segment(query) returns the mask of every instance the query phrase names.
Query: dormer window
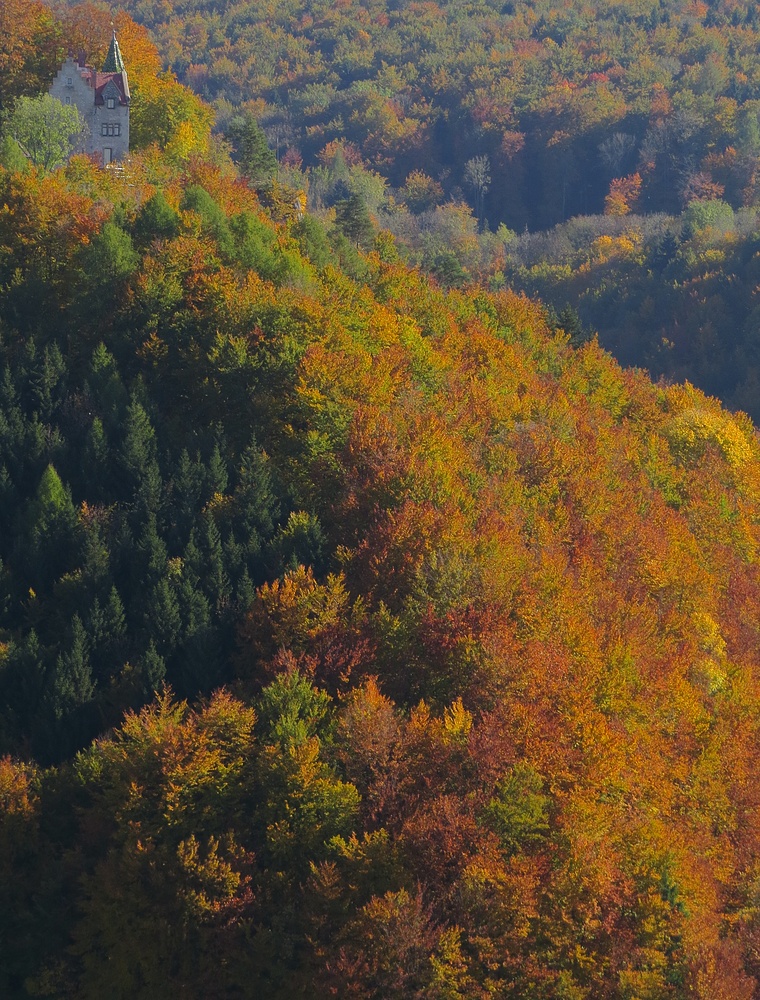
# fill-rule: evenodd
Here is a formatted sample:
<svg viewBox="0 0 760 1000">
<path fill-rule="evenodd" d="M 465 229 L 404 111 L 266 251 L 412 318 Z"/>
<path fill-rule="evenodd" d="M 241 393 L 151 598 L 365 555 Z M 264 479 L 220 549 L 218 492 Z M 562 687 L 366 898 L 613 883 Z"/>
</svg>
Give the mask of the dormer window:
<svg viewBox="0 0 760 1000">
<path fill-rule="evenodd" d="M 116 104 L 115 98 L 111 97 L 107 97 L 107 107 L 109 110 L 113 110 L 115 108 Z"/>
</svg>

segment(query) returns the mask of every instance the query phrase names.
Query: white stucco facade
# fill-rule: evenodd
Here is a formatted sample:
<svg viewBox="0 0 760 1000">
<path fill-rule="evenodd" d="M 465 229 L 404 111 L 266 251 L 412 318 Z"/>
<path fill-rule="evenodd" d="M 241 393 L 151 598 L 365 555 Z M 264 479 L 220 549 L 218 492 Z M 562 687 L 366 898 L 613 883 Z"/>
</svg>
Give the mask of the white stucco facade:
<svg viewBox="0 0 760 1000">
<path fill-rule="evenodd" d="M 115 35 L 103 71 L 96 71 L 82 61 L 69 57 L 59 71 L 50 89 L 49 93 L 64 104 L 76 106 L 89 131 L 78 151 L 94 156 L 105 165 L 125 157 L 129 150 L 129 87 L 126 73 Z"/>
</svg>

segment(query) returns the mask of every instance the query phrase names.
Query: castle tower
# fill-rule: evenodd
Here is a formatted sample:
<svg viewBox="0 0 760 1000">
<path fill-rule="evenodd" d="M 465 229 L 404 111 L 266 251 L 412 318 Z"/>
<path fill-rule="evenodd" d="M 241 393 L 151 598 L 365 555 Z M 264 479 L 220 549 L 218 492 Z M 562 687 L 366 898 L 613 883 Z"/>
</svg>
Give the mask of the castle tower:
<svg viewBox="0 0 760 1000">
<path fill-rule="evenodd" d="M 82 57 L 75 59 L 70 56 L 59 71 L 49 91 L 51 95 L 67 105 L 75 105 L 90 131 L 80 151 L 95 156 L 106 166 L 126 156 L 129 150 L 129 113 L 130 95 L 127 73 L 115 31 L 102 70 L 98 71 L 87 65 Z"/>
</svg>

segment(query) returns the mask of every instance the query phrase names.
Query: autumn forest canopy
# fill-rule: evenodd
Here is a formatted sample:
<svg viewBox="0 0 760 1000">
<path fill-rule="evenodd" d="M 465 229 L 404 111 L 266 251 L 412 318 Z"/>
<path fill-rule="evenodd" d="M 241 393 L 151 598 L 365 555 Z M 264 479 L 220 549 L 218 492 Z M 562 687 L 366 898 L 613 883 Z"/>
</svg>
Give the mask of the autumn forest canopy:
<svg viewBox="0 0 760 1000">
<path fill-rule="evenodd" d="M 651 380 L 637 365 L 676 375 L 757 413 L 758 251 L 754 170 L 760 150 L 758 32 L 754 3 L 380 4 L 133 3 L 115 19 L 132 89 L 133 152 L 114 170 L 80 156 L 39 163 L 18 140 L 67 50 L 102 62 L 112 15 L 100 5 L 55 6 L 7 0 L 0 15 L 0 996 L 139 1000 L 327 997 L 400 1000 L 758 1000 L 760 976 L 760 441 L 750 418 L 689 383 Z"/>
<path fill-rule="evenodd" d="M 599 334 L 600 342 L 620 360 L 673 380 L 686 380 L 759 419 L 760 357 L 754 235 L 760 196 L 756 174 L 760 149 L 757 5 L 752 0 L 607 2 L 435 3 L 344 2 L 259 4 L 126 0 L 122 7 L 150 30 L 163 64 L 215 109 L 217 137 L 231 142 L 237 163 L 257 182 L 272 174 L 308 195 L 309 210 L 330 217 L 349 195 L 359 200 L 377 227 L 392 232 L 404 261 L 428 271 L 449 288 L 475 281 L 540 295 L 574 336 Z M 101 57 L 112 14 L 103 4 L 60 6 L 70 44 Z M 116 18 L 132 64 L 144 83 L 154 79 L 158 63 L 123 11 Z M 163 116 L 165 137 L 187 110 L 176 86 L 172 109 L 154 100 L 151 117 Z M 142 142 L 157 134 L 150 115 L 140 111 Z"/>
</svg>

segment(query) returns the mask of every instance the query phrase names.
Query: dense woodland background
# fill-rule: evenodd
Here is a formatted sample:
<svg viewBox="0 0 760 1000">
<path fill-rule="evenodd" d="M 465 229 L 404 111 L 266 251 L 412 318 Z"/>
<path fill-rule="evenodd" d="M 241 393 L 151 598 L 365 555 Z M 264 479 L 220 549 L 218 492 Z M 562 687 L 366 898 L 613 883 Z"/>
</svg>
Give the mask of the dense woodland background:
<svg viewBox="0 0 760 1000">
<path fill-rule="evenodd" d="M 274 169 L 282 182 L 307 193 L 311 210 L 329 218 L 350 193 L 359 199 L 377 226 L 393 233 L 405 261 L 421 266 L 449 287 L 477 281 L 540 294 L 576 335 L 598 332 L 602 344 L 622 360 L 673 380 L 688 379 L 732 406 L 759 418 L 754 230 L 757 225 L 760 90 L 758 8 L 753 2 L 626 2 L 420 3 L 192 3 L 174 4 L 129 0 L 123 6 L 153 31 L 164 64 L 215 107 L 217 127 L 230 139 L 247 174 L 259 182 Z M 111 14 L 79 5 L 67 19 L 91 52 L 103 48 Z M 244 123 L 260 125 L 277 162 L 265 160 Z M 557 226 L 542 244 L 524 237 Z"/>
<path fill-rule="evenodd" d="M 490 9 L 414 5 L 362 10 L 169 9 L 140 4 L 132 12 L 152 25 L 175 70 L 217 104 L 216 113 L 169 74 L 144 29 L 122 13 L 117 23 L 133 91 L 134 155 L 122 169 L 105 171 L 81 157 L 54 171 L 28 165 L 4 129 L 0 154 L 0 761 L 0 993 L 13 998 L 199 998 L 330 996 L 379 1000 L 753 1000 L 760 995 L 760 577 L 760 444 L 752 422 L 689 385 L 653 384 L 642 370 L 623 369 L 587 332 L 603 316 L 623 358 L 698 376 L 715 391 L 754 398 L 755 196 L 701 187 L 707 198 L 670 192 L 659 158 L 648 172 L 639 156 L 649 129 L 669 129 L 693 97 L 711 128 L 729 105 L 737 123 L 753 121 L 753 6 L 610 6 L 609 22 L 586 7 Z M 40 92 L 69 46 L 101 59 L 111 15 L 90 5 L 61 10 L 10 0 L 0 11 L 0 100 L 7 117 L 23 96 Z M 594 217 L 537 219 L 541 193 L 514 195 L 533 225 L 562 224 L 548 232 L 485 228 L 511 216 L 494 167 L 506 133 L 525 133 L 524 169 L 571 150 L 581 176 L 607 138 L 626 147 L 625 183 L 595 187 Z M 398 102 L 397 122 L 418 122 L 420 157 L 405 165 L 413 137 L 370 159 L 370 136 L 352 110 L 332 132 L 309 132 L 319 86 L 330 104 L 366 94 L 409 64 L 418 76 L 392 86 L 418 101 Z M 467 206 L 456 170 L 488 155 L 492 187 Z M 477 125 L 477 101 L 513 86 L 498 136 Z M 268 145 L 283 109 L 290 109 L 292 133 Z M 566 120 L 574 130 L 552 142 L 542 123 Z M 633 197 L 650 198 L 657 214 L 633 215 Z M 693 140 L 701 173 L 712 147 Z M 542 293 L 553 311 L 507 287 Z M 448 128 L 470 137 L 460 148 L 444 139 Z M 615 139 L 624 119 L 638 145 Z M 579 81 L 579 66 L 609 78 Z"/>
</svg>

